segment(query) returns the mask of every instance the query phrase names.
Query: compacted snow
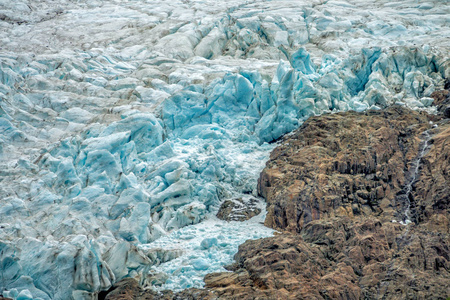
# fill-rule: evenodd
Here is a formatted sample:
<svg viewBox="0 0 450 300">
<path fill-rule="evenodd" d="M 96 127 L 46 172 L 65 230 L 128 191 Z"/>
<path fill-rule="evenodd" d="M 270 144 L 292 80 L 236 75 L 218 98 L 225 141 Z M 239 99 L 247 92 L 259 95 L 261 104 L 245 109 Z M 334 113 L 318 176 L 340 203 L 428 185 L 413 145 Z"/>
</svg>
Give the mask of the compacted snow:
<svg viewBox="0 0 450 300">
<path fill-rule="evenodd" d="M 96 295 L 124 277 L 135 277 L 145 286 L 161 289 L 178 289 L 203 286 L 202 277 L 209 272 L 224 271 L 223 266 L 231 263 L 238 246 L 246 240 L 270 236 L 274 232 L 263 226 L 264 213 L 244 223 L 219 221 L 214 216 L 222 200 L 256 196 L 257 179 L 277 139 L 295 129 L 310 116 L 337 111 L 379 109 L 395 103 L 432 112 L 430 93 L 441 88 L 450 74 L 450 6 L 448 0 L 404 1 L 375 0 L 219 1 L 143 1 L 0 0 L 0 294 L 16 299 L 95 299 Z"/>
</svg>

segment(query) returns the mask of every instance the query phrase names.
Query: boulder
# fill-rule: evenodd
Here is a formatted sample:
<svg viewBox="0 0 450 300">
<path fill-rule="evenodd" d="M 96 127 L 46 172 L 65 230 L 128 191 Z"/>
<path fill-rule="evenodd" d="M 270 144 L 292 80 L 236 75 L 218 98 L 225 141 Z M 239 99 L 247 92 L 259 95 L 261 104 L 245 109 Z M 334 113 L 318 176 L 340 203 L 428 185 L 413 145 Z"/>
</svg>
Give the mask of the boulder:
<svg viewBox="0 0 450 300">
<path fill-rule="evenodd" d="M 174 299 L 197 300 L 212 300 L 218 298 L 213 293 L 207 290 L 192 288 L 184 290 L 180 292 L 166 291 L 159 292 L 147 289 L 144 290 L 134 278 L 125 278 L 114 285 L 109 291 L 100 293 L 98 299 L 101 300 L 167 300 Z"/>
<path fill-rule="evenodd" d="M 229 199 L 224 201 L 221 205 L 217 214 L 217 217 L 222 220 L 231 221 L 244 221 L 249 219 L 261 213 L 261 209 L 258 207 L 259 201 L 254 198 L 245 199 L 239 198 L 234 199 Z"/>
</svg>

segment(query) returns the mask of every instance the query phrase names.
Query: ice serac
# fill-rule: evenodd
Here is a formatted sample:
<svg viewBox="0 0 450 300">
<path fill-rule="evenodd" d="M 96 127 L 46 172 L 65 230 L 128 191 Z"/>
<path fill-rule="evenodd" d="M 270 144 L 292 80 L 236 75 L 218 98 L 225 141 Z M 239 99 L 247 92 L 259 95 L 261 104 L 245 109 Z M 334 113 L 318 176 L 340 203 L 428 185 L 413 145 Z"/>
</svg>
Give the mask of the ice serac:
<svg viewBox="0 0 450 300">
<path fill-rule="evenodd" d="M 432 94 L 443 86 L 450 73 L 446 19 L 447 6 L 441 0 L 418 5 L 409 1 L 307 1 L 156 1 L 153 6 L 143 1 L 54 1 L 0 1 L 0 250 L 0 293 L 13 298 L 70 299 L 91 299 L 124 277 L 133 277 L 148 285 L 177 289 L 203 285 L 202 277 L 209 272 L 223 271 L 222 265 L 230 263 L 238 245 L 249 237 L 258 238 L 271 235 L 257 217 L 241 224 L 216 220 L 214 216 L 223 202 L 256 197 L 257 179 L 277 139 L 299 127 L 309 117 L 331 112 L 385 108 L 394 103 L 433 112 Z M 198 236 L 218 240 L 202 249 Z M 167 239 L 177 235 L 181 250 Z M 235 237 L 230 234 L 238 226 L 243 233 Z M 205 227 L 204 222 L 212 222 L 214 230 Z M 407 7 L 408 15 L 399 13 Z"/>
</svg>

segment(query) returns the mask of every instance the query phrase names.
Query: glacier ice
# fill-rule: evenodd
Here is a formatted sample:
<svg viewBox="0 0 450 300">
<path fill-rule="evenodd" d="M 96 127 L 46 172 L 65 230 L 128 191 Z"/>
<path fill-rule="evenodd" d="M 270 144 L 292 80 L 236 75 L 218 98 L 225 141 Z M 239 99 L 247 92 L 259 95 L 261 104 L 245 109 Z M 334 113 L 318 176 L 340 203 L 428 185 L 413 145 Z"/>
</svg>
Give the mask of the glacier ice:
<svg viewBox="0 0 450 300">
<path fill-rule="evenodd" d="M 223 265 L 230 264 L 238 245 L 247 239 L 270 236 L 273 232 L 261 225 L 264 214 L 242 223 L 218 221 L 214 216 L 221 202 L 227 199 L 256 196 L 256 180 L 277 140 L 299 126 L 310 116 L 348 110 L 364 111 L 399 104 L 432 112 L 430 93 L 442 87 L 444 78 L 450 78 L 448 5 L 437 0 L 419 4 L 412 0 L 367 2 L 361 0 L 325 1 L 156 1 L 151 5 L 145 0 L 131 1 L 41 1 L 0 1 L 0 294 L 16 299 L 94 299 L 98 293 L 124 277 L 137 277 L 143 285 L 174 289 L 201 286 L 204 274 L 223 270 Z"/>
<path fill-rule="evenodd" d="M 243 240 L 250 239 L 256 239 L 268 236 L 272 234 L 273 230 L 261 226 L 260 223 L 265 219 L 265 209 L 263 213 L 247 221 L 241 222 L 232 221 L 228 222 L 212 217 L 203 222 L 176 230 L 150 244 L 144 244 L 140 246 L 143 251 L 157 251 L 160 249 L 167 249 L 170 253 L 174 253 L 173 259 L 163 261 L 160 265 L 151 267 L 150 271 L 144 281 L 144 286 L 152 286 L 158 290 L 170 289 L 173 290 L 181 290 L 186 288 L 204 286 L 203 278 L 207 273 L 222 271 L 227 271 L 222 267 L 233 263 L 232 255 L 237 252 L 239 246 Z M 239 226 L 239 230 L 235 229 Z"/>
</svg>

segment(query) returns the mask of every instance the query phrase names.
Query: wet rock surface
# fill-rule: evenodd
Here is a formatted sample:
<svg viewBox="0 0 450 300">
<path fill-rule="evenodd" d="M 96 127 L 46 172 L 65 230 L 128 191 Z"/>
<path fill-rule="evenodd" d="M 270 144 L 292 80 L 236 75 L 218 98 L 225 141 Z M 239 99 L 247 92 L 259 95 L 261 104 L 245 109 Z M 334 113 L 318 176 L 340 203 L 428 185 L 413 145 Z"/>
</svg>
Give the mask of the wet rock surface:
<svg viewBox="0 0 450 300">
<path fill-rule="evenodd" d="M 247 220 L 261 213 L 261 209 L 258 207 L 259 201 L 254 198 L 245 199 L 239 198 L 233 199 L 225 200 L 220 207 L 217 216 L 219 219 L 229 221 L 242 221 Z"/>
<path fill-rule="evenodd" d="M 409 181 L 414 175 L 414 163 L 419 152 L 422 141 L 421 134 L 431 128 L 427 114 L 414 112 L 398 106 L 385 110 L 360 113 L 351 112 L 340 114 L 332 114 L 310 118 L 301 128 L 286 139 L 271 153 L 271 157 L 259 179 L 259 193 L 267 199 L 268 213 L 265 224 L 276 229 L 299 233 L 310 221 L 336 217 L 375 216 L 384 221 L 404 221 L 408 200 L 400 197 Z"/>
<path fill-rule="evenodd" d="M 450 294 L 450 225 L 449 221 L 450 203 L 450 122 L 443 115 L 433 116 L 396 106 L 387 109 L 362 113 L 348 112 L 312 117 L 294 133 L 283 139 L 273 152 L 259 180 L 259 193 L 266 198 L 268 213 L 265 224 L 282 232 L 274 237 L 248 241 L 240 246 L 233 265 L 228 267 L 232 272 L 208 274 L 205 278 L 206 290 L 183 290 L 184 299 L 446 299 Z M 141 299 L 180 299 L 180 294 L 147 292 L 146 297 L 169 297 Z M 407 197 L 402 197 L 408 184 L 412 187 Z M 425 145 L 424 131 L 430 134 Z"/>
</svg>

